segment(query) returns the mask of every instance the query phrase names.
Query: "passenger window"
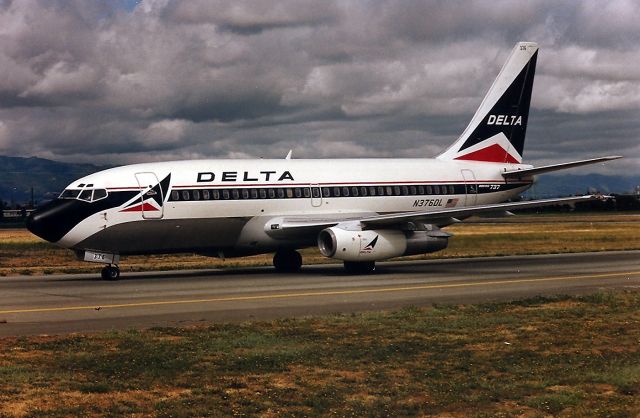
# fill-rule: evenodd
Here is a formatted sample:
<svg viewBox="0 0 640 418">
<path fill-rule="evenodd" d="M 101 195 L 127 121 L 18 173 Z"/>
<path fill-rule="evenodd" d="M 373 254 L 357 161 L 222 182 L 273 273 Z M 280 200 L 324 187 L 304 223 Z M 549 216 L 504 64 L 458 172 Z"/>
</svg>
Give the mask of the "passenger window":
<svg viewBox="0 0 640 418">
<path fill-rule="evenodd" d="M 412 195 L 416 195 L 417 191 L 417 190 L 416 186 L 412 185 L 410 186 L 409 187 L 409 194 Z"/>
<path fill-rule="evenodd" d="M 266 199 L 267 197 L 267 193 L 266 189 L 259 189 L 259 195 L 260 199 Z"/>
<path fill-rule="evenodd" d="M 209 200 L 210 198 L 210 194 L 209 190 L 203 190 L 202 192 L 202 196 L 204 200 Z"/>
<path fill-rule="evenodd" d="M 214 190 L 213 189 L 212 194 L 214 200 L 219 200 L 220 198 L 220 192 L 218 190 Z"/>
<path fill-rule="evenodd" d="M 275 189 L 268 189 L 268 193 L 269 199 L 270 197 L 272 199 L 276 197 Z"/>
<path fill-rule="evenodd" d="M 322 188 L 322 197 L 330 197 L 330 189 L 325 187 L 326 188 Z"/>
<path fill-rule="evenodd" d="M 432 186 L 428 185 L 427 187 L 426 185 L 426 194 L 428 195 L 432 195 L 433 193 L 433 191 Z"/>
<path fill-rule="evenodd" d="M 193 199 L 196 200 L 200 200 L 200 194 L 199 190 L 194 190 L 193 193 Z"/>
<path fill-rule="evenodd" d="M 190 200 L 190 196 L 189 191 L 185 190 L 183 191 L 182 192 L 182 196 L 183 200 L 187 201 Z"/>
<path fill-rule="evenodd" d="M 257 189 L 252 189 L 251 188 L 250 193 L 252 199 L 257 199 L 258 197 L 258 193 Z"/>
<path fill-rule="evenodd" d="M 285 197 L 285 193 L 284 189 L 280 188 L 278 189 L 277 190 L 277 197 L 281 199 Z"/>
<path fill-rule="evenodd" d="M 436 186 L 433 186 L 434 192 L 435 195 L 439 195 L 440 193 L 440 187 L 438 185 L 434 185 Z"/>
<path fill-rule="evenodd" d="M 385 187 L 379 186 L 378 189 L 378 195 L 380 196 L 384 196 L 385 194 Z"/>
<path fill-rule="evenodd" d="M 401 194 L 401 191 L 399 186 L 395 186 L 393 187 L 394 195 L 396 195 L 397 196 Z"/>
<path fill-rule="evenodd" d="M 247 189 L 242 189 L 241 194 L 242 192 L 242 198 L 244 199 L 248 199 L 249 197 L 249 190 Z"/>
<path fill-rule="evenodd" d="M 404 197 L 405 196 L 409 194 L 408 191 L 408 187 L 406 185 L 402 185 L 404 186 L 401 186 L 401 193 Z"/>
<path fill-rule="evenodd" d="M 349 188 L 347 187 L 343 187 L 342 190 L 342 196 L 348 197 L 350 195 L 349 192 Z"/>
<path fill-rule="evenodd" d="M 292 198 L 293 196 L 293 190 L 291 188 L 287 188 L 286 191 L 286 197 L 288 198 Z"/>
<path fill-rule="evenodd" d="M 369 194 L 372 196 L 376 196 L 376 188 L 375 186 L 371 186 L 370 188 L 369 186 Z"/>
<path fill-rule="evenodd" d="M 107 197 L 107 193 L 106 189 L 95 189 L 93 195 L 93 201 L 99 200 Z"/>
<path fill-rule="evenodd" d="M 231 189 L 232 199 L 237 200 L 239 199 L 240 195 L 238 189 Z"/>
<path fill-rule="evenodd" d="M 418 194 L 420 195 L 424 195 L 425 193 L 425 187 L 423 185 L 419 185 L 417 189 L 418 189 Z"/>
<path fill-rule="evenodd" d="M 228 200 L 230 198 L 230 194 L 229 190 L 225 189 L 223 190 L 222 191 L 222 197 L 224 200 Z"/>
<path fill-rule="evenodd" d="M 312 196 L 312 194 L 314 198 L 318 198 L 320 194 L 319 189 L 320 188 L 314 188 L 312 189 L 306 188 L 303 189 L 303 194 L 305 198 L 308 198 Z"/>
<path fill-rule="evenodd" d="M 301 198 L 302 196 L 302 190 L 299 188 L 295 188 L 294 190 L 294 194 L 296 198 Z"/>
<path fill-rule="evenodd" d="M 361 186 L 360 189 L 360 195 L 362 196 L 366 196 L 368 195 L 367 190 L 367 188 L 363 186 Z"/>
<path fill-rule="evenodd" d="M 455 189 L 453 185 L 450 185 L 449 188 L 449 194 L 455 194 Z"/>
<path fill-rule="evenodd" d="M 333 190 L 332 197 L 340 197 L 340 188 L 338 187 L 334 187 Z"/>
</svg>

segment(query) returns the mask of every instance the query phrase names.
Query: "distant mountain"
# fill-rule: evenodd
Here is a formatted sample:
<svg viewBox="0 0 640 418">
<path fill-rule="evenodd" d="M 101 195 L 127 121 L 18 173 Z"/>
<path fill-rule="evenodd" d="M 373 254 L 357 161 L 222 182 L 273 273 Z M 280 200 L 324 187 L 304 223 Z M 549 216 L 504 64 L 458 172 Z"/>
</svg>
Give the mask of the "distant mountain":
<svg viewBox="0 0 640 418">
<path fill-rule="evenodd" d="M 34 198 L 36 203 L 56 197 L 69 183 L 76 179 L 97 171 L 108 168 L 89 164 L 75 164 L 58 162 L 34 157 L 28 158 L 0 156 L 0 200 L 10 204 L 14 202 L 20 204 L 28 204 L 31 199 L 31 190 L 33 186 Z"/>
<path fill-rule="evenodd" d="M 31 197 L 31 186 L 34 190 L 34 200 L 38 203 L 56 196 L 70 183 L 75 179 L 109 167 L 86 164 L 75 164 L 58 162 L 34 157 L 28 158 L 0 156 L 0 200 L 8 203 L 15 202 L 21 204 L 29 204 Z M 540 176 L 537 184 L 526 193 L 525 197 L 532 198 L 540 198 L 581 194 L 594 191 L 605 193 L 630 193 L 640 184 L 640 175 L 632 176 L 611 176 L 595 174 L 585 175 L 567 175 L 544 175 Z"/>
<path fill-rule="evenodd" d="M 640 184 L 640 175 L 630 176 L 617 176 L 596 174 L 578 175 L 565 174 L 561 175 L 540 175 L 536 184 L 526 192 L 525 198 L 546 198 L 598 192 L 603 193 L 621 194 L 632 193 Z"/>
</svg>

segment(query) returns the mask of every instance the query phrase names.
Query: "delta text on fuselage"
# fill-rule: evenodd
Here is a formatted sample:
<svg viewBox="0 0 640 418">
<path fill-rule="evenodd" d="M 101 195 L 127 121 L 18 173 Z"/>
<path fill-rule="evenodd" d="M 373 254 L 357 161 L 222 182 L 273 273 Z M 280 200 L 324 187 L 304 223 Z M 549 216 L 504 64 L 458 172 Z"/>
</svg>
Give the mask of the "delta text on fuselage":
<svg viewBox="0 0 640 418">
<path fill-rule="evenodd" d="M 279 182 L 290 181 L 294 181 L 293 175 L 288 171 L 279 172 L 274 170 L 272 171 L 267 170 L 254 172 L 246 171 L 224 171 L 217 173 L 213 171 L 199 172 L 197 175 L 197 183 L 205 183 L 214 182 L 218 179 L 223 182 L 264 182 L 275 181 Z"/>
</svg>

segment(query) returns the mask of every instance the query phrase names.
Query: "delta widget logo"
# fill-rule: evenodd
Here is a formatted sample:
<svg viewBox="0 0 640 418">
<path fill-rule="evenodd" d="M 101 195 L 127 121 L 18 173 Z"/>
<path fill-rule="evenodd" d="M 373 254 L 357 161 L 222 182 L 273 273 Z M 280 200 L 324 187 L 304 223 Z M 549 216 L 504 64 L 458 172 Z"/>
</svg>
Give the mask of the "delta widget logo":
<svg viewBox="0 0 640 418">
<path fill-rule="evenodd" d="M 363 248 L 361 249 L 360 253 L 371 253 L 374 249 L 377 243 L 379 236 L 378 234 L 372 241 Z"/>
</svg>

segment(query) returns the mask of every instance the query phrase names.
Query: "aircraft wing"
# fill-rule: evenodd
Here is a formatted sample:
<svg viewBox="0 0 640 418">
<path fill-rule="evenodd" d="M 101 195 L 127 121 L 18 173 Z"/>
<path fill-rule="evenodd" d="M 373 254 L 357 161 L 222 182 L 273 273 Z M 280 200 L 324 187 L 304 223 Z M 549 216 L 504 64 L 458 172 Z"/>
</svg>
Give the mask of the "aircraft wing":
<svg viewBox="0 0 640 418">
<path fill-rule="evenodd" d="M 405 225 L 410 222 L 422 222 L 432 224 L 440 227 L 459 222 L 461 218 L 465 218 L 475 215 L 506 212 L 512 210 L 557 205 L 572 204 L 609 198 L 608 196 L 592 195 L 583 196 L 503 203 L 455 208 L 445 208 L 440 210 L 403 212 L 388 214 L 338 214 L 317 218 L 291 217 L 283 217 L 271 219 L 265 226 L 266 232 L 275 238 L 282 238 L 317 233 L 322 229 L 340 224 L 350 227 L 366 229 L 373 229 L 381 227 L 393 228 L 395 226 Z"/>
<path fill-rule="evenodd" d="M 556 205 L 571 204 L 596 200 L 606 199 L 606 197 L 595 195 L 589 195 L 575 197 L 547 199 L 518 202 L 513 202 L 453 208 L 447 208 L 433 211 L 415 212 L 408 212 L 385 215 L 379 215 L 360 219 L 361 223 L 368 227 L 374 227 L 414 221 L 432 223 L 440 226 L 444 226 L 458 221 L 458 219 L 488 213 L 494 213 L 498 211 L 508 211 L 512 210 Z"/>
</svg>

